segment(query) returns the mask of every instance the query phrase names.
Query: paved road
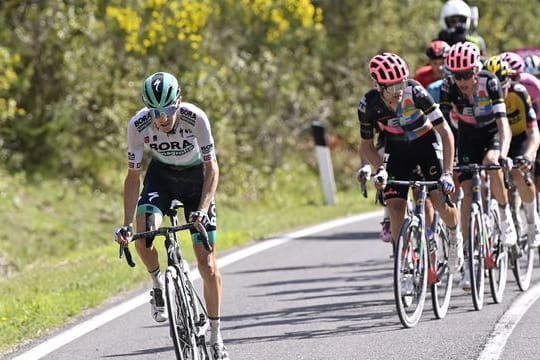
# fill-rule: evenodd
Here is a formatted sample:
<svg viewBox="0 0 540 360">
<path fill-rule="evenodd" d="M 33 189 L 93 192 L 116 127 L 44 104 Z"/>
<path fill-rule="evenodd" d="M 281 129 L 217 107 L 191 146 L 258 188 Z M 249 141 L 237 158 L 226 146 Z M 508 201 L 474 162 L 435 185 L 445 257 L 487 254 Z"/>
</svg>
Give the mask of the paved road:
<svg viewBox="0 0 540 360">
<path fill-rule="evenodd" d="M 487 285 L 484 310 L 474 311 L 470 295 L 459 289 L 455 289 L 448 315 L 444 320 L 435 320 L 428 298 L 421 322 L 413 329 L 403 329 L 395 311 L 392 289 L 392 262 L 389 245 L 381 242 L 377 237 L 379 216 L 285 242 L 222 268 L 225 288 L 222 323 L 223 333 L 232 358 L 236 360 L 295 359 L 385 359 L 477 359 L 489 340 L 499 320 L 514 301 L 521 295 L 510 272 L 503 304 L 493 304 Z M 150 316 L 149 305 L 145 304 L 50 353 L 43 359 L 172 359 L 174 356 L 167 325 L 154 324 Z M 534 302 L 529 311 L 520 321 L 506 343 L 501 359 L 540 359 L 540 302 Z M 537 268 L 530 291 L 540 291 L 540 272 Z"/>
</svg>

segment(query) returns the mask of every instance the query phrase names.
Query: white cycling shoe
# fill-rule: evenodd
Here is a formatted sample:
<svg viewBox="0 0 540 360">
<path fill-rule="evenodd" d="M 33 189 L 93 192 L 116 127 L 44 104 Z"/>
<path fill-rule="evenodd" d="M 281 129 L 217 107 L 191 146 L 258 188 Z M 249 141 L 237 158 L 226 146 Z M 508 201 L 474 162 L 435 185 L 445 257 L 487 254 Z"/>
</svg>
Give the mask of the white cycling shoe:
<svg viewBox="0 0 540 360">
<path fill-rule="evenodd" d="M 463 238 L 461 232 L 458 231 L 454 237 L 450 237 L 449 242 L 448 264 L 450 272 L 454 274 L 459 272 L 464 263 L 463 246 Z"/>
<path fill-rule="evenodd" d="M 163 289 L 159 288 L 153 288 L 150 293 L 152 297 L 150 301 L 152 317 L 156 322 L 161 323 L 167 320 L 168 318 L 163 295 Z"/>
<path fill-rule="evenodd" d="M 537 221 L 536 223 L 528 224 L 527 232 L 528 236 L 528 241 L 529 247 L 536 247 L 540 246 L 540 238 L 539 229 L 540 227 Z"/>
<path fill-rule="evenodd" d="M 215 342 L 217 343 L 212 344 L 210 348 L 212 359 L 217 360 L 230 360 L 230 358 L 227 349 L 224 345 L 224 344 L 220 342 Z"/>
<path fill-rule="evenodd" d="M 502 241 L 505 246 L 512 246 L 516 244 L 517 240 L 517 233 L 512 219 L 510 218 L 506 218 L 508 219 L 502 221 L 501 224 L 501 232 L 502 230 L 501 237 Z"/>
</svg>

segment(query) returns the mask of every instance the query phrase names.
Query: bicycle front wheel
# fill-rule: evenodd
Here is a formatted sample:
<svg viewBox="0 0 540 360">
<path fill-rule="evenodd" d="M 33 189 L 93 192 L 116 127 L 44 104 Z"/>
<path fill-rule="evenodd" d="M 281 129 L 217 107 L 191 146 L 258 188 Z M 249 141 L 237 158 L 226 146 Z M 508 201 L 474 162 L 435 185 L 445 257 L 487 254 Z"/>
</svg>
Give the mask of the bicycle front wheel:
<svg viewBox="0 0 540 360">
<path fill-rule="evenodd" d="M 495 303 L 500 303 L 502 300 L 507 279 L 508 263 L 508 254 L 507 249 L 502 242 L 501 237 L 501 232 L 498 212 L 496 210 L 497 204 L 494 203 L 489 213 L 489 227 L 490 229 L 485 246 L 485 266 L 488 270 L 491 294 Z"/>
<path fill-rule="evenodd" d="M 170 334 L 173 342 L 176 358 L 180 360 L 191 360 L 198 359 L 198 355 L 196 352 L 197 345 L 195 335 L 193 332 L 193 317 L 186 290 L 184 278 L 174 266 L 169 266 L 165 274 L 165 288 L 167 308 L 170 328 Z"/>
<path fill-rule="evenodd" d="M 397 242 L 394 260 L 394 293 L 397 311 L 400 320 L 404 327 L 409 328 L 414 327 L 420 319 L 424 306 L 427 288 L 427 275 L 428 267 L 427 248 L 421 232 L 418 225 L 418 220 L 416 217 L 412 219 L 406 219 L 403 225 Z"/>
<path fill-rule="evenodd" d="M 446 226 L 440 217 L 436 215 L 434 225 L 434 239 L 433 243 L 429 248 L 430 271 L 436 270 L 436 277 L 435 281 L 431 283 L 431 295 L 433 310 L 436 317 L 439 319 L 445 318 L 450 303 L 453 283 L 453 276 L 448 266 L 448 255 L 449 241 Z M 437 248 L 431 249 L 432 245 Z"/>
<path fill-rule="evenodd" d="M 483 239 L 485 236 L 485 230 L 482 221 L 482 215 L 480 209 L 477 204 L 472 204 L 472 208 L 469 220 L 468 258 L 468 269 L 470 277 L 471 292 L 473 303 L 475 310 L 481 310 L 483 306 L 484 296 L 484 256 Z"/>
<path fill-rule="evenodd" d="M 535 253 L 534 249 L 530 248 L 528 241 L 526 237 L 521 237 L 518 241 L 516 245 L 510 248 L 512 271 L 520 290 L 525 291 L 529 288 L 534 267 L 534 261 Z"/>
</svg>

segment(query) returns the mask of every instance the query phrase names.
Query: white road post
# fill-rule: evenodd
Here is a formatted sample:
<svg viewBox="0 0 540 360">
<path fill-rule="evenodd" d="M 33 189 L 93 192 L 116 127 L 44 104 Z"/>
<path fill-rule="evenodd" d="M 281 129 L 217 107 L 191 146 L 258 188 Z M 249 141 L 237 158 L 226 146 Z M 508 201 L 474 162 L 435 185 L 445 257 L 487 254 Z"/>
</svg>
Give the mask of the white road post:
<svg viewBox="0 0 540 360">
<path fill-rule="evenodd" d="M 335 199 L 336 187 L 332 163 L 329 148 L 328 149 L 325 133 L 325 127 L 318 121 L 312 121 L 312 130 L 315 143 L 320 177 L 325 198 L 326 204 L 331 205 L 335 205 Z"/>
</svg>

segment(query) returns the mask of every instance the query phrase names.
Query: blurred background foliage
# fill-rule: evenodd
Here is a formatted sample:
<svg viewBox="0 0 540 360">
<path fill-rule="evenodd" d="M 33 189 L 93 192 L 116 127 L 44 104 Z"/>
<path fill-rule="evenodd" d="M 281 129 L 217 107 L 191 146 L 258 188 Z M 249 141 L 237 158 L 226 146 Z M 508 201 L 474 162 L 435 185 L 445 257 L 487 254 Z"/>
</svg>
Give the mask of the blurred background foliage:
<svg viewBox="0 0 540 360">
<path fill-rule="evenodd" d="M 216 141 L 222 173 L 220 192 L 226 198 L 255 199 L 268 188 L 274 191 L 273 180 L 278 170 L 285 171 L 288 157 L 299 159 L 316 171 L 310 136 L 310 121 L 319 120 L 329 125 L 338 186 L 351 186 L 352 174 L 359 164 L 357 153 L 358 131 L 355 104 L 371 84 L 366 70 L 367 60 L 380 51 L 393 51 L 403 56 L 413 70 L 425 63 L 424 49 L 440 30 L 439 15 L 443 0 L 313 0 L 33 0 L 3 0 L 0 4 L 0 113 L 0 166 L 10 172 L 25 172 L 31 179 L 56 178 L 75 179 L 102 190 L 119 189 L 118 174 L 125 171 L 125 131 L 128 120 L 142 105 L 139 92 L 142 79 L 155 71 L 169 71 L 179 76 L 184 100 L 200 105 L 210 116 Z M 489 55 L 516 48 L 540 45 L 540 10 L 536 3 L 526 0 L 499 2 L 481 0 L 468 2 L 480 9 L 479 31 L 486 41 Z"/>
</svg>

